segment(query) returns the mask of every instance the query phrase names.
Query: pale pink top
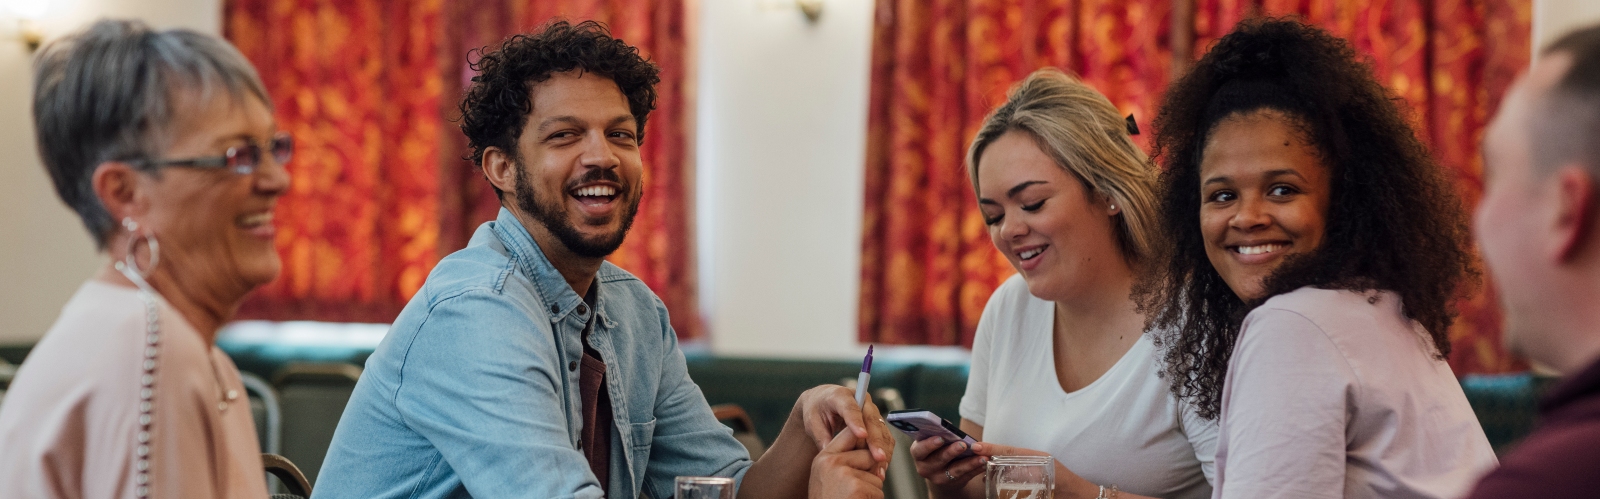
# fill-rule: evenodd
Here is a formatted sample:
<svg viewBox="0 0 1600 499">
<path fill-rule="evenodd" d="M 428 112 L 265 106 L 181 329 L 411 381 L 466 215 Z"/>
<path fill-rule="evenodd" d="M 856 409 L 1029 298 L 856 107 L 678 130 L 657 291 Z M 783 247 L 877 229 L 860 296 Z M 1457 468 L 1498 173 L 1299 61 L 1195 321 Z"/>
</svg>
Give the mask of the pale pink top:
<svg viewBox="0 0 1600 499">
<path fill-rule="evenodd" d="M 1480 477 L 1498 464 L 1494 453 L 1450 366 L 1439 357 L 1426 329 L 1404 315 L 1400 297 L 1393 292 L 1359 292 L 1305 287 L 1270 299 L 1245 317 L 1224 384 L 1214 499 L 1445 499 L 1463 496 Z"/>
<path fill-rule="evenodd" d="M 84 283 L 63 309 L 62 314 L 20 367 L 0 407 L 0 498 L 133 498 L 137 489 L 135 467 L 146 325 L 144 304 L 135 289 L 92 280 Z M 149 467 L 150 498 L 263 498 L 267 495 L 260 452 L 247 399 L 236 367 L 220 349 L 208 343 L 171 307 L 162 301 L 159 307 L 160 337 L 154 384 Z M 224 403 L 230 390 L 236 397 Z"/>
</svg>

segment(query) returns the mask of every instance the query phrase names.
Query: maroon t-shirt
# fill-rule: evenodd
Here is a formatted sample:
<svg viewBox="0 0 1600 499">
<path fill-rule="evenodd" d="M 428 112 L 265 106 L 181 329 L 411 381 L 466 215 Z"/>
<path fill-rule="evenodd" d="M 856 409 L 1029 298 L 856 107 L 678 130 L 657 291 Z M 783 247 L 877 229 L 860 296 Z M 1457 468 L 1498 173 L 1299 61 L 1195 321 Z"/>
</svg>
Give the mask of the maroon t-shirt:
<svg viewBox="0 0 1600 499">
<path fill-rule="evenodd" d="M 591 318 L 583 333 L 584 354 L 582 359 L 579 386 L 582 401 L 583 423 L 580 438 L 580 446 L 587 459 L 590 468 L 598 480 L 603 491 L 609 494 L 609 459 L 612 421 L 613 417 L 610 398 L 606 392 L 605 377 L 605 364 L 599 353 L 588 344 L 589 334 L 595 319 Z"/>
<path fill-rule="evenodd" d="M 1600 360 L 1555 386 L 1540 404 L 1541 421 L 1538 428 L 1501 460 L 1501 466 L 1484 477 L 1468 498 L 1473 499 L 1508 498 L 1585 499 L 1600 497 Z"/>
</svg>

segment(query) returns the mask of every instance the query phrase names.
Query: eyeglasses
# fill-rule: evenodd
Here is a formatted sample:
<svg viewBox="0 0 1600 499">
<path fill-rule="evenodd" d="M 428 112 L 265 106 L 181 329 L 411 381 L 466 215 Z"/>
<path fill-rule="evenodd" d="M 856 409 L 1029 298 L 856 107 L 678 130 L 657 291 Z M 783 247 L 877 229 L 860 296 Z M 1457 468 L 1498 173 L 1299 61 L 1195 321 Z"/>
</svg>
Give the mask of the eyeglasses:
<svg viewBox="0 0 1600 499">
<path fill-rule="evenodd" d="M 261 163 L 263 148 L 252 140 L 251 142 L 243 145 L 228 148 L 222 156 L 216 156 L 180 159 L 142 160 L 137 162 L 141 167 L 181 166 L 218 169 L 227 169 L 242 175 L 252 174 Z M 293 151 L 293 140 L 288 132 L 279 132 L 271 138 L 267 148 L 273 159 L 280 165 L 285 165 L 291 159 Z"/>
</svg>

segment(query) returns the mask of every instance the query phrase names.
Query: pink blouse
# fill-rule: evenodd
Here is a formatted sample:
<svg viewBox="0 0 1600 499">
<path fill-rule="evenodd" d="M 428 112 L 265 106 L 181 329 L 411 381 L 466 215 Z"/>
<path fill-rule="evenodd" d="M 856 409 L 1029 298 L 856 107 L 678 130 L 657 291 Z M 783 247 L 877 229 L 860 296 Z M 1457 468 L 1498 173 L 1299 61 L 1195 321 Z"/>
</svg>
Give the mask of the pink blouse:
<svg viewBox="0 0 1600 499">
<path fill-rule="evenodd" d="M 59 498 L 131 498 L 136 496 L 138 434 L 140 430 L 140 396 L 146 331 L 144 303 L 135 289 L 90 279 L 63 308 L 62 314 L 20 367 L 0 407 L 0 497 Z M 236 367 L 220 349 L 204 340 L 177 311 L 163 301 L 158 305 L 160 329 L 152 402 L 149 453 L 149 496 L 161 498 L 265 498 L 267 494 L 260 452 L 247 399 Z"/>
</svg>

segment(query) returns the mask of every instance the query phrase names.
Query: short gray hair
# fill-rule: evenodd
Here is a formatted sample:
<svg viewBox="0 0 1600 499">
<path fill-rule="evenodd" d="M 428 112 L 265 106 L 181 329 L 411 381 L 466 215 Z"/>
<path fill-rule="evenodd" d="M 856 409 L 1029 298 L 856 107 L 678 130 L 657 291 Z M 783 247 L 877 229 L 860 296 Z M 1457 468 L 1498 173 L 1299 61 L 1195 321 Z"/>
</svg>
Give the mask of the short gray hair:
<svg viewBox="0 0 1600 499">
<path fill-rule="evenodd" d="M 171 143 L 170 129 L 178 103 L 193 95 L 205 102 L 220 89 L 238 101 L 252 95 L 270 108 L 272 103 L 255 69 L 237 49 L 220 38 L 184 29 L 157 31 L 136 20 L 100 20 L 82 31 L 47 44 L 34 59 L 33 115 L 40 155 L 62 201 L 76 212 L 102 250 L 116 225 L 92 188 L 93 174 L 101 163 L 154 158 Z"/>
<path fill-rule="evenodd" d="M 1017 130 L 1026 131 L 1059 166 L 1083 182 L 1090 192 L 1106 196 L 1121 209 L 1114 221 L 1119 247 L 1127 262 L 1139 262 L 1152 254 L 1158 223 L 1155 189 L 1158 174 L 1146 155 L 1129 137 L 1127 123 L 1114 105 L 1102 94 L 1076 78 L 1054 68 L 1044 68 L 1034 72 L 1011 89 L 1007 101 L 987 117 L 969 148 L 967 166 L 972 186 L 977 191 L 979 160 L 984 150 L 1007 132 Z"/>
</svg>

